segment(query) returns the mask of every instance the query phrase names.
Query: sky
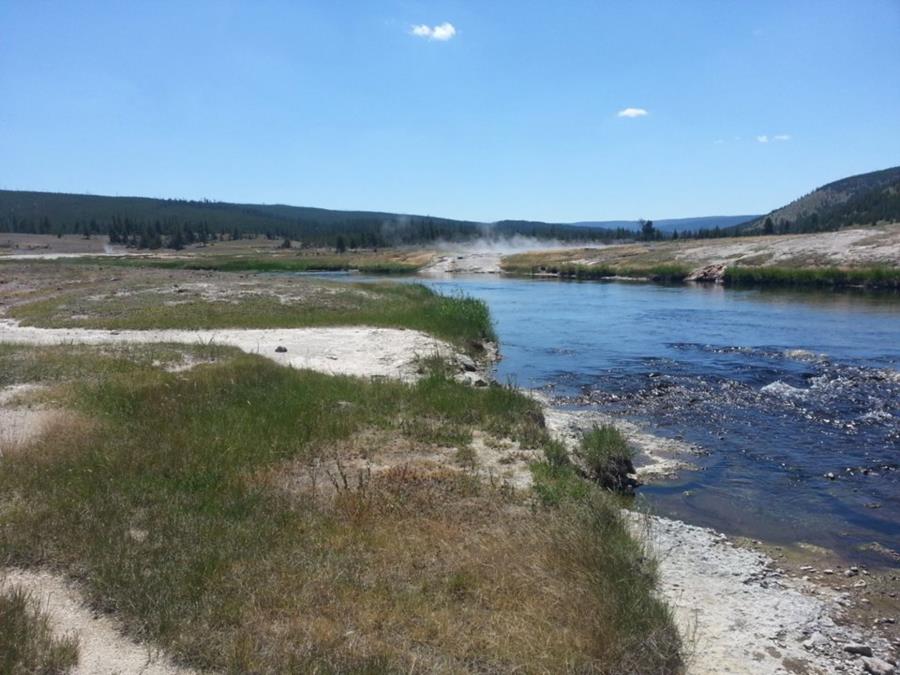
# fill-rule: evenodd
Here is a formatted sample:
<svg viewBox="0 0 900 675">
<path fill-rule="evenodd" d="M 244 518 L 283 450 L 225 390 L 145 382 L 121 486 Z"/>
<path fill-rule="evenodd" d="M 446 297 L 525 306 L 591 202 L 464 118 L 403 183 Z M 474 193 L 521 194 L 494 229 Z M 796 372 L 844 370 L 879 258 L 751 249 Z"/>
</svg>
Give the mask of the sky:
<svg viewBox="0 0 900 675">
<path fill-rule="evenodd" d="M 764 213 L 832 180 L 900 164 L 900 0 L 700 0 L 588 2 L 358 0 L 209 2 L 166 1 L 138 2 L 0 0 L 0 188 L 253 202 L 411 213 L 486 221 L 517 218 L 557 222 Z"/>
</svg>

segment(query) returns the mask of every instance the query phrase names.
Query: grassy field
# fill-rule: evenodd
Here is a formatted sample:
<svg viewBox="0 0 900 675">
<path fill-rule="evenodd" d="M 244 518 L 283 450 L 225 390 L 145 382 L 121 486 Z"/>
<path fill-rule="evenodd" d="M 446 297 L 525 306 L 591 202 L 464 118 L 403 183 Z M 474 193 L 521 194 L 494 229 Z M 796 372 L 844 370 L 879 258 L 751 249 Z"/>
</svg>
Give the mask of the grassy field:
<svg viewBox="0 0 900 675">
<path fill-rule="evenodd" d="M 373 252 L 354 252 L 341 254 L 319 251 L 249 251 L 242 253 L 233 253 L 226 250 L 216 250 L 196 249 L 187 254 L 160 256 L 109 258 L 84 258 L 79 260 L 85 264 L 101 263 L 127 267 L 152 267 L 164 269 L 176 269 L 239 272 L 288 272 L 341 271 L 354 270 L 370 274 L 412 274 L 419 270 L 431 260 L 431 251 L 417 251 L 398 250 L 379 253 Z"/>
<path fill-rule="evenodd" d="M 117 614 L 132 635 L 162 646 L 187 665 L 233 672 L 679 672 L 681 646 L 667 607 L 654 596 L 654 562 L 627 531 L 616 499 L 580 475 L 545 432 L 537 402 L 500 385 L 476 389 L 451 381 L 438 366 L 416 384 L 335 377 L 278 367 L 265 359 L 224 350 L 204 355 L 216 362 L 173 374 L 158 366 L 177 362 L 166 346 L 147 356 L 86 347 L 73 355 L 67 347 L 5 347 L 0 352 L 4 384 L 24 381 L 54 383 L 57 401 L 71 412 L 29 445 L 0 456 L 0 556 L 5 564 L 52 567 L 80 580 L 96 609 Z M 359 454 L 377 467 L 399 447 L 425 458 L 436 445 L 466 449 L 475 429 L 544 451 L 548 459 L 533 466 L 538 489 L 532 494 L 478 476 L 464 463 L 455 467 L 408 461 L 377 472 L 359 467 Z"/>
<path fill-rule="evenodd" d="M 332 282 L 306 277 L 251 275 L 183 270 L 131 269 L 71 264 L 12 265 L 0 266 L 13 272 L 11 278 L 23 280 L 42 274 L 34 288 L 19 292 L 7 315 L 27 325 L 47 327 L 126 329 L 294 328 L 349 325 L 406 328 L 424 331 L 477 354 L 479 343 L 496 339 L 486 305 L 481 301 L 459 296 L 438 294 L 420 285 L 387 283 L 367 284 Z"/>
</svg>

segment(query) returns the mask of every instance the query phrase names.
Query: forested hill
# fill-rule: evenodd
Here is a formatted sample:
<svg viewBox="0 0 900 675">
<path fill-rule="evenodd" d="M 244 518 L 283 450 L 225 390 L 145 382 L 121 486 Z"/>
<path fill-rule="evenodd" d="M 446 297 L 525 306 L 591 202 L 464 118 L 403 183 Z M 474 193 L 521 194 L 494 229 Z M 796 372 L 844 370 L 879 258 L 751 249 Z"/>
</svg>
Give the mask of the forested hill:
<svg viewBox="0 0 900 675">
<path fill-rule="evenodd" d="M 887 222 L 900 222 L 900 166 L 888 169 L 852 176 L 827 184 L 792 202 L 740 228 L 743 233 L 783 233 L 829 231 L 851 226 L 870 225 Z"/>
<path fill-rule="evenodd" d="M 236 238 L 260 235 L 276 238 L 288 238 L 310 245 L 334 246 L 338 236 L 349 246 L 384 246 L 427 243 L 439 240 L 462 241 L 487 236 L 525 235 L 558 240 L 609 240 L 629 234 L 601 228 L 587 228 L 555 224 L 506 221 L 492 225 L 427 216 L 361 211 L 343 211 L 283 205 L 241 204 L 221 202 L 0 190 L 0 232 L 55 234 L 109 235 L 112 242 L 142 247 L 175 246 L 218 238 Z"/>
</svg>

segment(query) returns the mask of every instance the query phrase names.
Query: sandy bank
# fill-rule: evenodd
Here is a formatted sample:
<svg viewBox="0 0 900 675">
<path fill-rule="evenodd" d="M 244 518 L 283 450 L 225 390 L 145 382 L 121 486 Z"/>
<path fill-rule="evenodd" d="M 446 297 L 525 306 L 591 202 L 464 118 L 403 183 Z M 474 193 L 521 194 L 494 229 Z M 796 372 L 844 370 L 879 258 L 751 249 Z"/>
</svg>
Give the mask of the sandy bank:
<svg viewBox="0 0 900 675">
<path fill-rule="evenodd" d="M 634 516 L 634 526 L 648 541 L 657 555 L 661 580 L 660 591 L 674 609 L 676 622 L 686 639 L 689 650 L 688 673 L 699 675 L 726 673 L 867 673 L 865 658 L 847 651 L 852 644 L 870 647 L 876 658 L 891 659 L 891 646 L 886 640 L 836 623 L 849 601 L 847 595 L 828 588 L 787 576 L 763 553 L 735 546 L 727 537 L 711 530 L 664 518 Z"/>
<path fill-rule="evenodd" d="M 282 365 L 315 370 L 323 373 L 369 377 L 387 377 L 408 380 L 416 378 L 416 357 L 438 353 L 448 355 L 456 353 L 449 344 L 418 331 L 364 327 L 343 327 L 287 329 L 151 330 L 56 329 L 21 326 L 15 320 L 1 319 L 0 324 L 0 342 L 32 345 L 142 343 L 216 344 L 236 347 L 248 353 L 260 354 Z"/>
</svg>

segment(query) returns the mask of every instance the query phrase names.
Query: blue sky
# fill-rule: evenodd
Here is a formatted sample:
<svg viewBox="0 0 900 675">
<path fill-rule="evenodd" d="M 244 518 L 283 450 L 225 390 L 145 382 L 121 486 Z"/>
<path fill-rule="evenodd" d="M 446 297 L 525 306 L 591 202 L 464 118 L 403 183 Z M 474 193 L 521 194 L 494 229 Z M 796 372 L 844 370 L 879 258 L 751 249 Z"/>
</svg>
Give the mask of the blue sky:
<svg viewBox="0 0 900 675">
<path fill-rule="evenodd" d="M 523 218 L 556 221 L 756 213 L 772 209 L 832 179 L 900 164 L 900 0 L 813 1 L 501 2 L 330 1 L 312 2 L 53 2 L 0 0 L 0 188 L 195 198 L 395 211 L 484 220 Z"/>
</svg>

